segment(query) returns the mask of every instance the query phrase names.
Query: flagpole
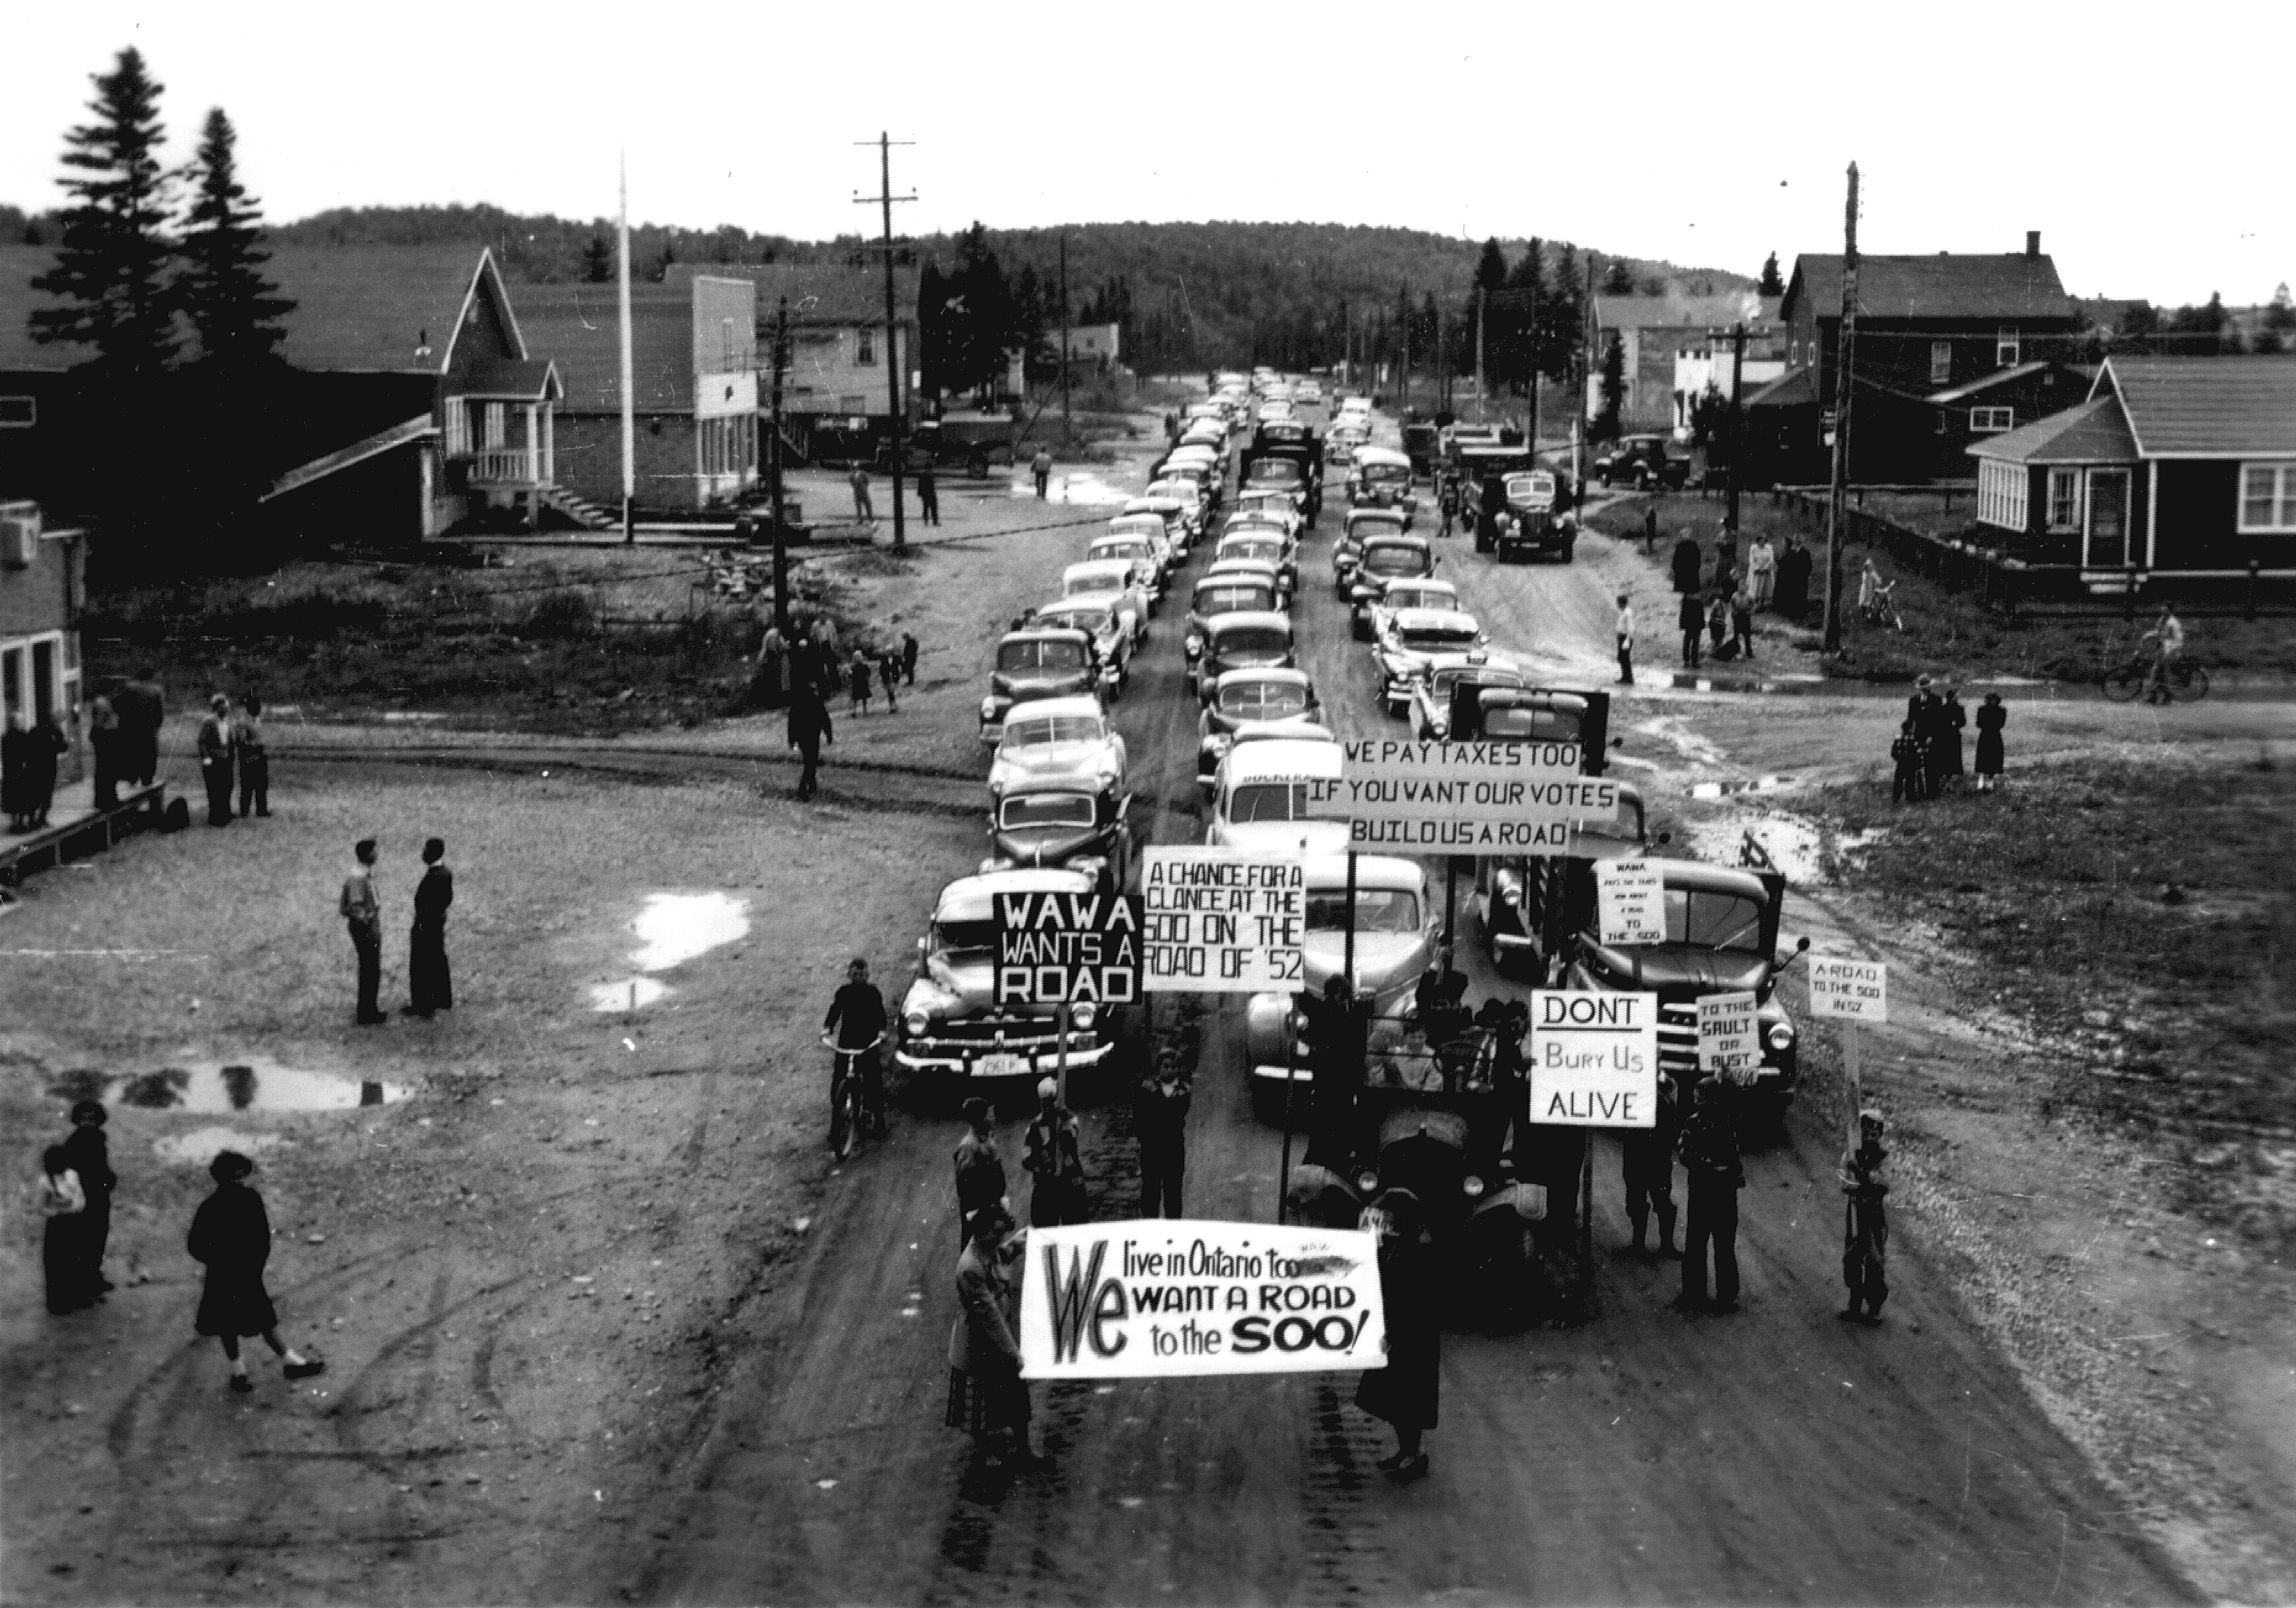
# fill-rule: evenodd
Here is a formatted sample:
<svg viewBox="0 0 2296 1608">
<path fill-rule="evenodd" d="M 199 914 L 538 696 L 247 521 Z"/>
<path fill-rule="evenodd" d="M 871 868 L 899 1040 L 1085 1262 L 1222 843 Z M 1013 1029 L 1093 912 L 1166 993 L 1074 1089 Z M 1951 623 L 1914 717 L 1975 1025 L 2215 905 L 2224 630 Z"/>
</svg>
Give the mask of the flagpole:
<svg viewBox="0 0 2296 1608">
<path fill-rule="evenodd" d="M 627 193 L 627 151 L 620 157 L 619 241 L 619 285 L 618 289 L 622 502 L 622 533 L 626 543 L 634 543 L 635 436 L 630 289 L 630 249 Z"/>
</svg>

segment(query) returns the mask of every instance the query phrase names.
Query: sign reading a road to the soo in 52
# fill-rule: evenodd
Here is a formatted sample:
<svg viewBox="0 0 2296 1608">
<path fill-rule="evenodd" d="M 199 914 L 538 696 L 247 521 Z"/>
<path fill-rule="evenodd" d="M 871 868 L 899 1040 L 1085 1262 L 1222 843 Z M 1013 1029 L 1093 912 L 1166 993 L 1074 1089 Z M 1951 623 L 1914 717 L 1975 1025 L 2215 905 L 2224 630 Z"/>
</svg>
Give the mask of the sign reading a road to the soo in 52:
<svg viewBox="0 0 2296 1608">
<path fill-rule="evenodd" d="M 1365 1232 L 1230 1221 L 1148 1220 L 1029 1228 L 1021 1286 L 1021 1342 L 1024 1378 L 1057 1379 L 1364 1369 L 1385 1367 L 1385 1342 L 1374 1236 Z"/>
<path fill-rule="evenodd" d="M 1140 898 L 1103 893 L 1078 894 L 1019 892 L 996 894 L 995 907 L 996 951 L 993 998 L 996 1006 L 1090 1003 L 1099 1006 L 1131 1000 L 1138 994 L 1142 915 Z"/>
<path fill-rule="evenodd" d="M 1598 861 L 1594 867 L 1598 897 L 1598 938 L 1604 946 L 1652 944 L 1665 942 L 1664 894 L 1661 868 L 1646 861 Z"/>
<path fill-rule="evenodd" d="M 1222 848 L 1148 848 L 1143 865 L 1143 988 L 1147 992 L 1263 992 L 1297 989 L 1303 979 L 1304 872 L 1300 856 L 1268 856 Z"/>
<path fill-rule="evenodd" d="M 1579 775 L 1580 750 L 1575 742 L 1444 743 L 1366 739 L 1344 744 L 1342 777 L 1308 782 L 1306 812 L 1312 818 L 1349 820 L 1349 848 L 1361 851 L 1431 850 L 1476 853 L 1565 852 L 1572 822 L 1587 818 L 1609 819 L 1618 811 L 1618 783 Z"/>
<path fill-rule="evenodd" d="M 1530 1033 L 1530 1117 L 1537 1123 L 1648 1129 L 1656 1123 L 1658 1092 L 1658 997 L 1655 993 L 1597 991 L 1533 991 Z"/>
<path fill-rule="evenodd" d="M 1809 964 L 1808 990 L 1811 1016 L 1828 1017 L 1863 1023 L 1887 1023 L 1886 966 L 1880 963 L 1833 958 L 1811 958 Z"/>
<path fill-rule="evenodd" d="M 1697 1008 L 1698 1055 L 1702 1073 L 1719 1073 L 1734 1082 L 1744 1082 L 1761 1061 L 1757 997 L 1751 991 L 1710 994 L 1699 1000 Z"/>
</svg>

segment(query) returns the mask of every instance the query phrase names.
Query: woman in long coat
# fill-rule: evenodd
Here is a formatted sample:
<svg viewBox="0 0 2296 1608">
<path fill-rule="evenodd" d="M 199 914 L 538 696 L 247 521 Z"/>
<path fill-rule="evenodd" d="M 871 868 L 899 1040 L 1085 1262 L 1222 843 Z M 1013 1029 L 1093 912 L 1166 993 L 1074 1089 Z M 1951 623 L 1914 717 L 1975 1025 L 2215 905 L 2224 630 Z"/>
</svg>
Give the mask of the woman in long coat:
<svg viewBox="0 0 2296 1608">
<path fill-rule="evenodd" d="M 1398 1437 L 1396 1453 L 1378 1460 L 1378 1466 L 1397 1481 L 1416 1480 L 1427 1474 L 1430 1461 L 1421 1444 L 1424 1431 L 1437 1426 L 1439 1403 L 1440 1326 L 1437 1314 L 1439 1302 L 1420 1203 L 1407 1190 L 1391 1190 L 1384 1198 L 1385 1221 L 1378 1253 L 1387 1357 L 1386 1367 L 1362 1372 L 1356 1398 L 1358 1408 L 1390 1423 Z"/>
<path fill-rule="evenodd" d="M 426 842 L 422 856 L 426 868 L 414 895 L 414 919 L 410 937 L 408 968 L 411 1013 L 427 1019 L 439 1010 L 453 1008 L 451 973 L 445 941 L 446 918 L 454 899 L 453 872 L 443 864 L 446 845 L 435 837 Z"/>
<path fill-rule="evenodd" d="M 240 1338 L 259 1335 L 285 1364 L 283 1372 L 291 1381 L 322 1372 L 325 1363 L 307 1359 L 278 1337 L 277 1315 L 263 1280 L 272 1237 L 261 1196 L 243 1183 L 255 1167 L 246 1155 L 228 1150 L 217 1153 L 209 1170 L 217 1187 L 196 1212 L 186 1242 L 190 1255 L 207 1268 L 195 1323 L 196 1333 L 218 1338 L 231 1367 L 231 1390 L 242 1394 L 253 1390 L 241 1351 Z"/>
<path fill-rule="evenodd" d="M 1029 1448 L 1030 1400 L 1020 1371 L 1020 1269 L 1004 1260 L 1014 1221 L 1001 1204 L 990 1204 L 974 1214 L 972 1237 L 959 1259 L 955 1279 L 961 1310 L 953 1322 L 948 1346 L 950 1374 L 946 1424 L 969 1431 L 981 1457 L 1010 1459 L 1024 1467 L 1042 1466 L 1050 1461 L 1035 1455 Z"/>
<path fill-rule="evenodd" d="M 5 716 L 4 731 L 0 731 L 0 809 L 4 809 L 12 832 L 28 829 L 32 811 L 29 804 L 29 771 L 32 739 L 20 714 L 11 710 Z"/>
<path fill-rule="evenodd" d="M 37 1185 L 37 1204 L 44 1220 L 43 1259 L 47 1311 L 59 1316 L 78 1310 L 94 1298 L 85 1275 L 84 1236 L 86 1196 L 64 1147 L 53 1144 L 44 1150 L 43 1172 Z"/>
<path fill-rule="evenodd" d="M 1940 749 L 1939 779 L 1956 788 L 1965 773 L 1963 733 L 1968 723 L 1967 711 L 1959 700 L 1957 690 L 1948 688 L 1939 717 Z"/>
<path fill-rule="evenodd" d="M 1976 740 L 1974 770 L 1979 791 L 1993 791 L 1999 786 L 2005 762 L 2004 738 L 2006 713 L 1998 693 L 1988 693 L 1974 717 L 1979 735 Z"/>
</svg>

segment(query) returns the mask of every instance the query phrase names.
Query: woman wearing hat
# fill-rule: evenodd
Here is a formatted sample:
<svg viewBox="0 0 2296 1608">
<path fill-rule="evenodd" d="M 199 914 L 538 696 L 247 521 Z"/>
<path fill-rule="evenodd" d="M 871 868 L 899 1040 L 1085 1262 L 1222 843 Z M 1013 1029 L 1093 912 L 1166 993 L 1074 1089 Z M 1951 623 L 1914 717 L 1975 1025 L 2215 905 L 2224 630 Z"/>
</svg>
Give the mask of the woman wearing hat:
<svg viewBox="0 0 2296 1608">
<path fill-rule="evenodd" d="M 1001 1204 L 990 1204 L 973 1215 L 972 1237 L 958 1260 L 955 1284 L 961 1310 L 953 1323 L 949 1343 L 950 1384 L 945 1424 L 971 1433 L 979 1455 L 992 1461 L 1009 1459 L 1026 1468 L 1048 1467 L 1051 1461 L 1032 1452 L 1029 1446 L 1030 1400 L 1020 1371 L 1020 1267 L 1013 1218 Z"/>
<path fill-rule="evenodd" d="M 244 1184 L 255 1163 L 244 1155 L 226 1150 L 217 1154 L 209 1168 L 217 1188 L 197 1209 L 186 1243 L 190 1255 L 207 1268 L 195 1323 L 196 1333 L 217 1337 L 231 1367 L 231 1390 L 241 1394 L 253 1391 L 239 1343 L 242 1337 L 259 1335 L 284 1363 L 283 1375 L 291 1381 L 320 1373 L 325 1363 L 306 1359 L 279 1338 L 276 1314 L 263 1279 L 272 1234 L 260 1195 Z"/>
<path fill-rule="evenodd" d="M 62 1147 L 70 1169 L 76 1173 L 85 1195 L 78 1245 L 79 1276 L 93 1299 L 115 1288 L 101 1271 L 111 1225 L 112 1194 L 118 1180 L 109 1163 L 107 1140 L 103 1130 L 108 1117 L 103 1105 L 93 1099 L 81 1099 L 71 1107 L 70 1115 L 73 1130 Z"/>
<path fill-rule="evenodd" d="M 1440 1330 L 1422 1204 L 1410 1190 L 1398 1188 L 1382 1196 L 1378 1257 L 1387 1361 L 1384 1367 L 1363 1371 L 1355 1400 L 1363 1410 L 1390 1424 L 1398 1438 L 1396 1452 L 1378 1460 L 1378 1466 L 1398 1482 L 1416 1480 L 1429 1473 L 1429 1458 L 1421 1443 L 1424 1432 L 1438 1425 L 1439 1400 Z"/>
</svg>

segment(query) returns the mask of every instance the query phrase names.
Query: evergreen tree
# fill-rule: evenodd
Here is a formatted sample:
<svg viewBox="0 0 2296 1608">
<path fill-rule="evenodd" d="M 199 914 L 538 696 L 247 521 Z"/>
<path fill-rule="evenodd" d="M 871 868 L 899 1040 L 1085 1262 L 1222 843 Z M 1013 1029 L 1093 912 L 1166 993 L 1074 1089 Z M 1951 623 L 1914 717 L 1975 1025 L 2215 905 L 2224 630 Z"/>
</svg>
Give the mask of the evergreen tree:
<svg viewBox="0 0 2296 1608">
<path fill-rule="evenodd" d="M 1600 384 L 1600 410 L 1589 428 L 1589 434 L 1593 439 L 1605 440 L 1616 437 L 1620 432 L 1620 415 L 1625 388 L 1623 346 L 1615 337 L 1606 343 L 1602 360 Z"/>
<path fill-rule="evenodd" d="M 1756 289 L 1757 294 L 1765 297 L 1779 297 L 1784 295 L 1785 287 L 1781 277 L 1777 254 L 1773 250 L 1767 257 L 1762 267 Z"/>
<path fill-rule="evenodd" d="M 259 207 L 235 178 L 235 130 L 219 107 L 209 114 L 197 155 L 186 173 L 195 192 L 180 249 L 185 265 L 176 282 L 177 294 L 199 336 L 201 362 L 239 371 L 272 362 L 287 332 L 281 323 L 295 305 L 279 296 L 262 269 L 270 255 L 260 248 Z"/>
<path fill-rule="evenodd" d="M 612 282 L 616 277 L 616 266 L 612 249 L 602 233 L 594 233 L 584 249 L 582 263 L 582 277 L 585 282 L 598 284 Z"/>
<path fill-rule="evenodd" d="M 95 77 L 94 122 L 70 130 L 63 162 L 73 172 L 60 182 L 74 200 L 62 212 L 62 235 L 54 267 L 33 281 L 33 288 L 60 299 L 63 306 L 34 309 L 29 317 L 30 332 L 42 344 L 75 343 L 94 347 L 93 364 L 119 376 L 145 377 L 164 369 L 176 346 L 172 303 L 163 277 L 172 249 L 161 233 L 168 216 L 170 184 L 158 157 L 163 134 L 157 106 L 163 87 L 148 77 L 141 54 L 132 46 L 119 52 L 113 72 Z"/>
<path fill-rule="evenodd" d="M 1627 261 L 1622 258 L 1611 258 L 1604 268 L 1601 284 L 1602 294 L 1612 296 L 1634 295 L 1636 288 L 1635 278 Z"/>
<path fill-rule="evenodd" d="M 1576 375 L 1585 311 L 1584 284 L 1575 247 L 1565 241 L 1555 249 L 1552 292 L 1545 305 L 1546 322 L 1538 338 L 1538 367 L 1541 372 L 1556 381 L 1570 382 Z"/>
</svg>

